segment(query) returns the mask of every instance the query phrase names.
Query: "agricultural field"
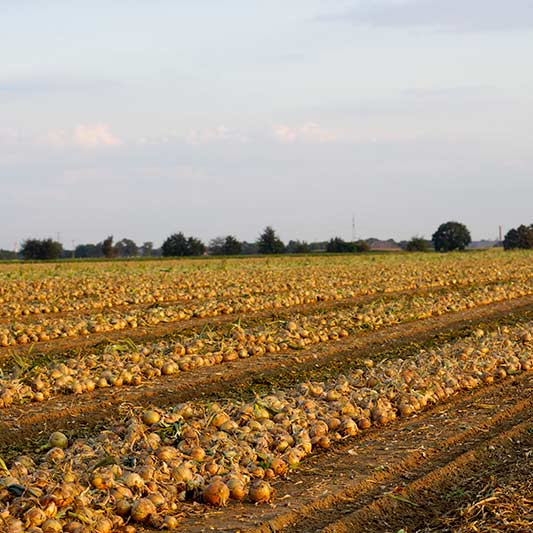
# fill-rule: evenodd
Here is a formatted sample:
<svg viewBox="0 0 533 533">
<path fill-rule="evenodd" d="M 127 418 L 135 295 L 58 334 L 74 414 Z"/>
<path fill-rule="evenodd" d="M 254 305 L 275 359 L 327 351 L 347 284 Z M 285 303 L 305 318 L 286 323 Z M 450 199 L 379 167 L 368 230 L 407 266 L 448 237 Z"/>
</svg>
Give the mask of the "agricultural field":
<svg viewBox="0 0 533 533">
<path fill-rule="evenodd" d="M 178 531 L 289 532 L 492 532 L 533 531 L 533 253 L 492 251 L 456 254 L 388 254 L 110 262 L 0 263 L 0 533 L 85 533 Z"/>
</svg>

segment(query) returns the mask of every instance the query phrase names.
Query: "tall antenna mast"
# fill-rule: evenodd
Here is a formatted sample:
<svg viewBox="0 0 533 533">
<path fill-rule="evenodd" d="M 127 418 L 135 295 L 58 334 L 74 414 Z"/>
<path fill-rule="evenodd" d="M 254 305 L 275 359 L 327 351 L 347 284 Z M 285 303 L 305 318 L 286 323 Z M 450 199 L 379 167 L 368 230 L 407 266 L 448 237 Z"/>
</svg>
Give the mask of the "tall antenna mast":
<svg viewBox="0 0 533 533">
<path fill-rule="evenodd" d="M 352 215 L 352 242 L 355 242 L 356 238 L 355 225 L 355 217 L 356 216 Z"/>
</svg>

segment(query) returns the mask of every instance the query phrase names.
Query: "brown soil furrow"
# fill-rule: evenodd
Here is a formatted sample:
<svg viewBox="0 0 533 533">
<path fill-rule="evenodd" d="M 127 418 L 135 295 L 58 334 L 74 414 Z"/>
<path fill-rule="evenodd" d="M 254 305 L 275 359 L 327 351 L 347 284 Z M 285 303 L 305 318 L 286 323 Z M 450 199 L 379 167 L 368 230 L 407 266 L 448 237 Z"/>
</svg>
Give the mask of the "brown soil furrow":
<svg viewBox="0 0 533 533">
<path fill-rule="evenodd" d="M 444 404 L 440 404 L 414 418 L 396 422 L 385 428 L 375 428 L 332 450 L 311 458 L 297 471 L 276 485 L 278 499 L 270 508 L 266 506 L 255 507 L 249 504 L 232 504 L 222 511 L 204 513 L 201 523 L 192 518 L 185 520 L 179 530 L 192 532 L 211 531 L 235 531 L 261 533 L 280 531 L 287 533 L 326 531 L 331 533 L 365 531 L 399 531 L 405 518 L 413 521 L 412 515 L 421 517 L 420 524 L 435 517 L 430 506 L 424 507 L 427 490 L 451 488 L 461 474 L 461 469 L 476 465 L 488 448 L 505 444 L 510 438 L 525 434 L 532 426 L 531 411 L 533 403 L 533 374 L 527 373 L 517 378 L 457 396 Z M 394 528 L 388 528 L 387 523 L 397 509 Z"/>
<path fill-rule="evenodd" d="M 151 404 L 163 407 L 181 402 L 215 395 L 219 397 L 225 394 L 249 394 L 252 389 L 262 383 L 281 383 L 285 386 L 301 381 L 307 373 L 329 368 L 334 371 L 344 368 L 351 362 L 414 343 L 426 342 L 443 332 L 447 333 L 473 327 L 477 324 L 500 319 L 514 313 L 519 315 L 533 312 L 532 296 L 513 301 L 507 301 L 465 311 L 398 325 L 375 332 L 369 332 L 356 337 L 349 337 L 335 342 L 320 344 L 298 352 L 282 352 L 261 357 L 244 359 L 212 367 L 199 368 L 192 372 L 184 372 L 175 376 L 163 377 L 149 384 L 133 387 L 103 389 L 81 396 L 62 396 L 39 403 L 2 409 L 0 423 L 0 449 L 11 447 L 23 448 L 44 433 L 61 429 L 74 432 L 80 429 L 87 429 L 118 415 L 123 404 Z"/>
<path fill-rule="evenodd" d="M 435 520 L 443 510 L 428 504 L 427 493 L 441 494 L 451 490 L 463 481 L 468 480 L 469 476 L 490 460 L 492 450 L 497 447 L 512 448 L 516 439 L 520 448 L 520 439 L 526 439 L 533 445 L 530 431 L 533 427 L 531 416 L 527 415 L 525 420 L 509 427 L 509 424 L 502 424 L 505 429 L 489 440 L 484 439 L 473 448 L 457 456 L 442 466 L 437 467 L 394 493 L 388 493 L 365 507 L 323 528 L 324 533 L 361 533 L 369 531 L 379 532 L 396 531 L 408 521 L 422 526 Z M 306 530 L 299 528 L 302 533 Z"/>
</svg>

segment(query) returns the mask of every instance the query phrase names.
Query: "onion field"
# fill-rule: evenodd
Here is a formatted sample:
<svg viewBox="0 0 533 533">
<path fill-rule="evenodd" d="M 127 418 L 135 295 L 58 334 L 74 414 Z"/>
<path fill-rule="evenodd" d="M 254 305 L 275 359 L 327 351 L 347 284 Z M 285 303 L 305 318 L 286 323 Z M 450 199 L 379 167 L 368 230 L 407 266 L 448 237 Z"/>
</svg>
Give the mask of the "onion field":
<svg viewBox="0 0 533 533">
<path fill-rule="evenodd" d="M 0 532 L 64 533 L 153 532 L 157 531 L 342 532 L 532 531 L 533 527 L 533 372 L 533 253 L 490 251 L 468 253 L 382 254 L 45 263 L 0 263 Z"/>
</svg>

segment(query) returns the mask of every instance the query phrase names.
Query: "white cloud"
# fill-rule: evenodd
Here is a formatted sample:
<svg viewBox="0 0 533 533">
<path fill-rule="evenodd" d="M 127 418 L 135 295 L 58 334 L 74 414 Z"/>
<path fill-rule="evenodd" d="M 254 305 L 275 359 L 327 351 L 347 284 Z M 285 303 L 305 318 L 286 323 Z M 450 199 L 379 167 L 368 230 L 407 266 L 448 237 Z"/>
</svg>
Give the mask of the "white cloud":
<svg viewBox="0 0 533 533">
<path fill-rule="evenodd" d="M 283 143 L 292 143 L 297 141 L 326 143 L 341 140 L 341 136 L 337 133 L 323 128 L 314 122 L 307 122 L 302 125 L 296 126 L 291 126 L 283 124 L 274 126 L 272 132 L 274 138 Z"/>
<path fill-rule="evenodd" d="M 62 148 L 77 147 L 85 149 L 89 149 L 107 147 L 116 147 L 123 144 L 121 140 L 110 131 L 109 126 L 102 124 L 80 124 L 70 130 L 62 129 L 53 129 L 49 130 L 39 139 L 40 143 L 49 146 L 56 148 Z"/>
<path fill-rule="evenodd" d="M 120 146 L 122 143 L 120 139 L 111 133 L 108 126 L 104 124 L 97 124 L 93 125 L 79 125 L 75 127 L 73 137 L 74 144 L 83 148 L 88 148 L 109 147 Z"/>
</svg>

